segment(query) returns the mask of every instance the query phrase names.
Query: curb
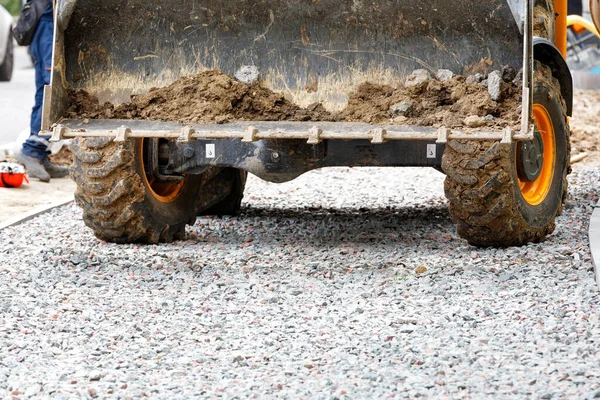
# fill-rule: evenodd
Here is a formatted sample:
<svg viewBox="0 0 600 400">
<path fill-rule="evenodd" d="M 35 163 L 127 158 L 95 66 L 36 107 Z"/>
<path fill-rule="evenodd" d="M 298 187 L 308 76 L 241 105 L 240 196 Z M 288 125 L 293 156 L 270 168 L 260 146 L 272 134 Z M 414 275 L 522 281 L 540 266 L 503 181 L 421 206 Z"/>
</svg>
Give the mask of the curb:
<svg viewBox="0 0 600 400">
<path fill-rule="evenodd" d="M 600 288 L 600 201 L 594 209 L 590 221 L 588 237 L 589 237 L 589 242 L 592 259 L 592 261 L 594 268 L 594 273 L 597 286 Z"/>
<path fill-rule="evenodd" d="M 68 200 L 65 200 L 45 206 L 37 208 L 25 214 L 20 215 L 12 218 L 0 223 L 0 232 L 6 228 L 18 225 L 28 221 L 36 217 L 46 213 L 54 209 L 68 204 L 73 202 L 75 200 L 72 198 Z"/>
</svg>

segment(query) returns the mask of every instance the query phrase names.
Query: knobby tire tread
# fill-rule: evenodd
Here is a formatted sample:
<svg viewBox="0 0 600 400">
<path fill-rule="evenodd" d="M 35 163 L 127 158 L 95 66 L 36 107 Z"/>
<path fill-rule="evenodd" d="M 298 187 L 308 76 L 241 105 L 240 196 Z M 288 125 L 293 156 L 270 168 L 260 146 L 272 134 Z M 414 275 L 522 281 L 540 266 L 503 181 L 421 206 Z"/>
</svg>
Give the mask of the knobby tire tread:
<svg viewBox="0 0 600 400">
<path fill-rule="evenodd" d="M 566 199 L 568 190 L 567 175 L 570 171 L 570 157 L 569 134 L 566 113 L 566 105 L 560 94 L 560 84 L 552 75 L 551 70 L 537 61 L 535 67 L 535 84 L 545 87 L 551 100 L 560 101 L 561 118 L 564 123 L 564 130 L 566 137 L 566 154 L 565 165 L 556 165 L 557 173 L 562 173 L 562 193 L 555 194 L 561 198 L 556 208 L 543 224 L 534 226 L 527 221 L 519 210 L 518 188 L 515 189 L 516 179 L 511 178 L 516 172 L 511 144 L 486 141 L 449 141 L 442 159 L 442 167 L 446 174 L 444 186 L 446 196 L 449 201 L 449 210 L 451 218 L 456 225 L 458 234 L 472 244 L 479 246 L 510 246 L 542 241 L 548 234 L 552 233 L 555 227 L 555 219 L 562 211 L 562 205 Z"/>
<path fill-rule="evenodd" d="M 135 154 L 135 146 L 133 140 L 120 144 L 115 142 L 110 138 L 77 138 L 73 146 L 74 161 L 71 171 L 71 177 L 77 183 L 76 202 L 83 210 L 85 224 L 91 228 L 96 236 L 103 240 L 119 243 L 148 243 L 169 242 L 176 238 L 184 238 L 185 221 L 170 225 L 152 217 L 148 211 L 145 202 L 147 193 L 137 170 L 134 166 Z M 191 208 L 189 221 L 193 220 L 193 210 Z"/>
</svg>

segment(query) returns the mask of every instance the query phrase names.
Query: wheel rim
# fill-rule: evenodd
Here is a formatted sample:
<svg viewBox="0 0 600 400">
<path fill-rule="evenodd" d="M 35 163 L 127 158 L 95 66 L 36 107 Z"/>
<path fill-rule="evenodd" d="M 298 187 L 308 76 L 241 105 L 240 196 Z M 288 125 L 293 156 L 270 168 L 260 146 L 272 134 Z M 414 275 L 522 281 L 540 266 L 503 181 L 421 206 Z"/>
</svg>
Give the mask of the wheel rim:
<svg viewBox="0 0 600 400">
<path fill-rule="evenodd" d="M 170 182 L 162 181 L 156 178 L 151 171 L 146 170 L 147 161 L 150 156 L 144 142 L 143 138 L 141 146 L 141 156 L 143 171 L 143 176 L 144 182 L 150 193 L 154 198 L 164 203 L 170 202 L 176 199 L 183 189 L 185 182 L 185 178 L 178 182 Z"/>
<path fill-rule="evenodd" d="M 525 201 L 531 205 L 538 205 L 543 202 L 551 188 L 554 174 L 556 155 L 556 145 L 553 124 L 549 113 L 544 106 L 535 103 L 532 108 L 532 115 L 537 129 L 540 133 L 543 145 L 543 164 L 538 178 L 530 182 L 519 179 L 519 185 L 521 194 Z"/>
</svg>

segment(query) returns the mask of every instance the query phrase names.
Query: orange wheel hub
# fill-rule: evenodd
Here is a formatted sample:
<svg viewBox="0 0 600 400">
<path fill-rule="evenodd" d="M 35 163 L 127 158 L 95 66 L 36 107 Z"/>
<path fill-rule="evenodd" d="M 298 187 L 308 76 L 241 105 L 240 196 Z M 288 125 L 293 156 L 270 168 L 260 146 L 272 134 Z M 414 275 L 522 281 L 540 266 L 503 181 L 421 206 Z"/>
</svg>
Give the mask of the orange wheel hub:
<svg viewBox="0 0 600 400">
<path fill-rule="evenodd" d="M 166 203 L 174 200 L 180 193 L 182 189 L 184 184 L 184 180 L 177 183 L 162 182 L 155 180 L 148 180 L 146 176 L 147 183 L 149 188 L 151 192 L 154 197 L 162 202 Z"/>
<path fill-rule="evenodd" d="M 528 181 L 519 175 L 519 185 L 520 191 L 525 201 L 531 205 L 538 205 L 543 202 L 551 188 L 553 179 L 556 161 L 556 144 L 553 124 L 549 114 L 545 107 L 539 104 L 534 104 L 532 108 L 533 117 L 536 127 L 540 134 L 543 145 L 543 162 L 538 177 L 532 181 Z"/>
<path fill-rule="evenodd" d="M 177 198 L 183 189 L 185 182 L 185 178 L 177 182 L 169 182 L 156 179 L 150 171 L 146 171 L 146 160 L 151 156 L 147 152 L 146 146 L 144 145 L 144 141 L 142 141 L 141 149 L 142 163 L 144 167 L 143 176 L 144 182 L 153 197 L 164 203 L 170 202 Z"/>
</svg>

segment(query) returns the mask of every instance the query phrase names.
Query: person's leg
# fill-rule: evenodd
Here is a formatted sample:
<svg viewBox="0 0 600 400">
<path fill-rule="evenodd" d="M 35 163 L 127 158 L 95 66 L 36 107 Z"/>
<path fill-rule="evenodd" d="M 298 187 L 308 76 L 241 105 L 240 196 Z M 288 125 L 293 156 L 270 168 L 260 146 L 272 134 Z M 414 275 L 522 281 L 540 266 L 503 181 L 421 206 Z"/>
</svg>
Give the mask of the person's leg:
<svg viewBox="0 0 600 400">
<path fill-rule="evenodd" d="M 49 85 L 50 81 L 52 60 L 52 48 L 53 26 L 52 22 L 44 19 L 42 19 L 39 24 L 31 45 L 31 49 L 35 60 L 35 79 L 36 83 L 35 104 L 32 110 L 30 125 L 30 136 L 23 145 L 22 154 L 42 160 L 49 155 L 47 137 L 39 137 L 38 135 L 41 129 L 41 123 L 44 89 L 45 85 Z"/>
<path fill-rule="evenodd" d="M 36 85 L 35 104 L 32 110 L 30 126 L 30 136 L 23 145 L 21 153 L 17 155 L 17 160 L 23 163 L 27 168 L 31 176 L 46 182 L 52 177 L 57 178 L 68 176 L 68 168 L 52 164 L 47 157 L 50 152 L 48 149 L 48 136 L 40 136 L 44 89 L 45 85 L 49 85 L 51 78 L 53 31 L 53 24 L 51 19 L 42 18 L 39 25 L 31 45 L 31 50 L 35 61 Z"/>
<path fill-rule="evenodd" d="M 44 28 L 47 22 L 40 21 L 39 25 L 30 47 L 34 60 L 36 90 L 35 97 L 35 104 L 32 110 L 30 125 L 30 136 L 23 144 L 21 151 L 16 154 L 16 159 L 26 167 L 30 177 L 39 179 L 44 182 L 50 181 L 51 176 L 45 169 L 43 165 L 43 160 L 47 157 L 48 151 L 48 146 L 44 139 L 38 137 L 41 124 L 41 114 L 43 99 L 43 90 L 45 82 L 44 75 L 44 61 L 41 55 L 41 40 Z"/>
</svg>

